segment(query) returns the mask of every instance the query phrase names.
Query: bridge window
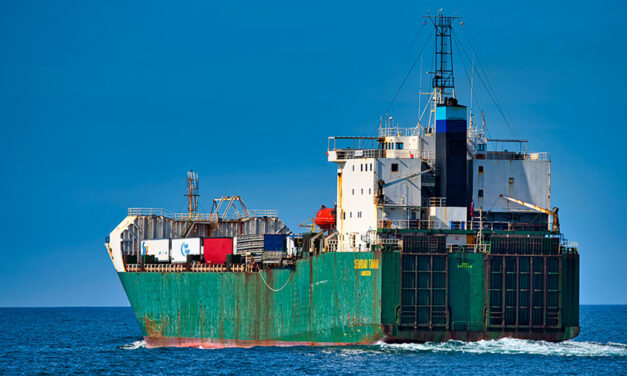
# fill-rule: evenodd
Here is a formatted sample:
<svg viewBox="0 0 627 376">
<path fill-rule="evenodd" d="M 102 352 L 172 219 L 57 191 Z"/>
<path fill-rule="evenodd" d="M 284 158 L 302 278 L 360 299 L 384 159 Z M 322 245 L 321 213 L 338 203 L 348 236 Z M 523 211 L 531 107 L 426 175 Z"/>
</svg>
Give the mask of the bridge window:
<svg viewBox="0 0 627 376">
<path fill-rule="evenodd" d="M 398 172 L 399 166 L 398 168 L 398 163 L 392 163 L 391 166 L 391 171 L 394 172 Z"/>
<path fill-rule="evenodd" d="M 397 142 L 396 145 L 396 149 L 401 150 L 403 150 L 404 146 L 405 145 L 401 142 Z"/>
</svg>

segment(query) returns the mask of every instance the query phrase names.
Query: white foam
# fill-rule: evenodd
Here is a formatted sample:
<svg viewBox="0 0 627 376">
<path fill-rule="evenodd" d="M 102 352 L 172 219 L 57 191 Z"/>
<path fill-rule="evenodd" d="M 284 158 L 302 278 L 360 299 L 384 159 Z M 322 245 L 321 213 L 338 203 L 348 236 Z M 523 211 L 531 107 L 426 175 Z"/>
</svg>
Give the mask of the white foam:
<svg viewBox="0 0 627 376">
<path fill-rule="evenodd" d="M 429 352 L 439 353 L 446 352 L 456 352 L 478 354 L 525 354 L 555 356 L 605 357 L 610 356 L 627 356 L 627 345 L 620 343 L 605 343 L 589 342 L 567 341 L 556 343 L 508 338 L 503 339 L 473 342 L 451 341 L 440 343 L 408 344 L 386 344 L 382 343 L 378 344 L 383 350 L 396 351 L 406 351 Z"/>
<path fill-rule="evenodd" d="M 135 350 L 141 348 L 145 348 L 146 346 L 146 344 L 144 340 L 138 340 L 140 341 L 135 341 L 132 343 L 123 345 L 119 347 L 120 349 L 127 350 Z"/>
</svg>

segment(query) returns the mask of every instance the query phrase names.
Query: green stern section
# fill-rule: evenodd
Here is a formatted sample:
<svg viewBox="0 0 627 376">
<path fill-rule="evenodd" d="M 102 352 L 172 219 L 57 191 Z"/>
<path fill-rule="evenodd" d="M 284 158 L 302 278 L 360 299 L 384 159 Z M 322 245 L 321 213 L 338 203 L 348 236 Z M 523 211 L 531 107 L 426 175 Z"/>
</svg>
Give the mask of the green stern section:
<svg viewBox="0 0 627 376">
<path fill-rule="evenodd" d="M 191 272 L 171 273 L 118 273 L 145 338 L 153 345 L 230 346 L 300 344 L 338 344 L 373 343 L 383 338 L 381 322 L 382 311 L 381 292 L 382 270 L 381 253 L 374 252 L 346 253 L 335 252 L 316 255 L 298 261 L 294 268 L 276 269 L 267 272 L 245 273 L 195 273 Z"/>
<path fill-rule="evenodd" d="M 371 344 L 379 341 L 394 342 L 411 342 L 494 339 L 508 337 L 556 341 L 571 339 L 579 333 L 578 314 L 579 254 L 545 255 L 518 255 L 514 256 L 459 252 L 425 254 L 394 252 L 335 252 L 306 256 L 291 267 L 251 273 L 243 272 L 125 272 L 119 274 L 148 346 L 188 346 L 211 347 L 275 345 L 332 345 Z"/>
</svg>

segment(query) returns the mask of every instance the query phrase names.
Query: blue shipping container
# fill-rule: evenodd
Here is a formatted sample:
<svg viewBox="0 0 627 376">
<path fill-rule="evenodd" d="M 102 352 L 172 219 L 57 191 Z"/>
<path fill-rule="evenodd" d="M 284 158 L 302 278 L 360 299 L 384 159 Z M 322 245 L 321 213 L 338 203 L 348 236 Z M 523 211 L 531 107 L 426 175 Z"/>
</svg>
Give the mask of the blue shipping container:
<svg viewBox="0 0 627 376">
<path fill-rule="evenodd" d="M 285 251 L 286 243 L 286 234 L 264 234 L 264 250 L 269 251 Z"/>
</svg>

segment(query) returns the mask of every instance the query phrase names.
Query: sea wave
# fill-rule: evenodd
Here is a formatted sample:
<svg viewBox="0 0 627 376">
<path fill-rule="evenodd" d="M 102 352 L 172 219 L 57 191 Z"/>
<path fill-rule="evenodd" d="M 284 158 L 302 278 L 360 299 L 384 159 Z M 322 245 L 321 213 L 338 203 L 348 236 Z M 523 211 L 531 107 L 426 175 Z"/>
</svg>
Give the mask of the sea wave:
<svg viewBox="0 0 627 376">
<path fill-rule="evenodd" d="M 389 344 L 381 343 L 377 345 L 383 350 L 390 351 L 408 351 L 442 353 L 452 353 L 456 352 L 478 354 L 523 354 L 555 356 L 598 357 L 627 356 L 627 344 L 609 342 L 609 343 L 566 341 L 558 343 L 505 338 L 497 340 L 485 340 L 474 342 L 451 341 L 440 343 L 406 344 Z"/>
<path fill-rule="evenodd" d="M 120 349 L 127 350 L 135 350 L 141 348 L 145 348 L 146 346 L 146 344 L 144 340 L 138 340 L 140 341 L 135 341 L 132 343 L 119 346 Z"/>
</svg>

